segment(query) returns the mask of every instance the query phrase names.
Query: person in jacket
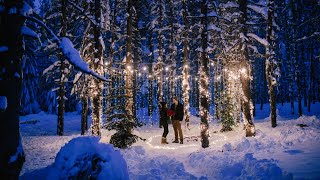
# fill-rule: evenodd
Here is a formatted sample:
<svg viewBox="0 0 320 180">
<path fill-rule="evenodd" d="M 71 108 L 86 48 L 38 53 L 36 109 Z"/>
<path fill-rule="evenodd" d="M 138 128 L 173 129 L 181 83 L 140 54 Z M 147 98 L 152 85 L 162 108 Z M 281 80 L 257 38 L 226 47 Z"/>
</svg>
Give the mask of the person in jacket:
<svg viewBox="0 0 320 180">
<path fill-rule="evenodd" d="M 180 144 L 183 144 L 183 135 L 181 125 L 182 122 L 184 117 L 184 109 L 183 105 L 179 102 L 177 97 L 174 97 L 173 99 L 173 103 L 170 108 L 170 110 L 174 111 L 174 114 L 172 120 L 173 130 L 174 128 L 175 140 L 174 139 L 173 143 L 179 143 L 178 139 L 181 138 L 180 139 Z M 179 138 L 178 137 L 179 134 Z"/>
<path fill-rule="evenodd" d="M 160 128 L 161 126 L 165 129 L 164 130 L 162 135 L 161 144 L 168 144 L 168 143 L 166 138 L 169 132 L 168 126 L 168 122 L 169 116 L 167 114 L 168 109 L 167 104 L 166 102 L 160 102 L 159 106 L 160 114 Z"/>
</svg>

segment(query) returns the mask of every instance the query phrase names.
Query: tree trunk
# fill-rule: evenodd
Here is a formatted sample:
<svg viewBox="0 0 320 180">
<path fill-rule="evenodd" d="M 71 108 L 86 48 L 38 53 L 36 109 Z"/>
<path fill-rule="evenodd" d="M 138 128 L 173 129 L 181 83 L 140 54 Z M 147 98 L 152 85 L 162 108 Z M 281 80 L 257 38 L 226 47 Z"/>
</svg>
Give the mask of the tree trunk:
<svg viewBox="0 0 320 180">
<path fill-rule="evenodd" d="M 133 68 L 132 49 L 132 8 L 133 4 L 132 0 L 130 0 L 128 1 L 127 10 L 128 15 L 127 22 L 127 29 L 126 48 L 126 66 L 125 83 L 125 87 L 126 95 L 128 96 L 126 100 L 126 112 L 130 119 L 131 120 L 133 116 L 133 106 L 134 108 L 133 101 L 133 95 L 132 86 L 133 74 L 135 73 L 135 69 Z"/>
<path fill-rule="evenodd" d="M 275 86 L 277 82 L 273 82 L 273 79 L 276 79 L 275 75 L 276 63 L 277 65 L 275 58 L 275 38 L 273 22 L 274 22 L 274 0 L 269 0 L 268 3 L 268 9 L 267 30 L 267 36 L 266 38 L 269 44 L 266 47 L 266 76 L 268 87 L 268 92 L 270 100 L 270 111 L 271 125 L 272 127 L 276 127 L 276 99 Z"/>
<path fill-rule="evenodd" d="M 189 111 L 190 104 L 189 103 L 189 93 L 190 89 L 189 80 L 189 70 L 188 51 L 188 28 L 189 30 L 187 15 L 188 17 L 186 1 L 183 1 L 183 19 L 184 23 L 183 38 L 183 79 L 183 93 L 184 109 L 186 128 L 189 129 L 190 112 Z"/>
<path fill-rule="evenodd" d="M 136 118 L 137 104 L 137 78 L 138 68 L 139 54 L 138 50 L 139 42 L 139 38 L 138 13 L 139 8 L 138 6 L 140 5 L 138 0 L 135 0 L 134 3 L 135 8 L 136 12 L 136 19 L 135 19 L 133 24 L 134 26 L 134 53 L 133 66 L 134 70 L 133 79 L 133 117 Z"/>
<path fill-rule="evenodd" d="M 252 94 L 250 84 L 250 75 L 251 77 L 250 68 L 250 64 L 246 40 L 243 40 L 242 44 L 241 45 L 241 56 L 242 56 L 240 64 L 241 70 L 240 76 L 240 80 L 242 85 L 243 95 L 243 116 L 245 124 L 246 136 L 254 136 L 255 134 L 255 129 L 253 121 L 253 114 L 252 109 L 253 111 Z M 247 0 L 239 0 L 239 7 L 240 11 L 241 11 L 239 20 L 241 25 L 240 32 L 244 34 L 245 36 L 247 33 L 247 29 L 246 25 L 247 19 Z"/>
<path fill-rule="evenodd" d="M 103 53 L 102 46 L 100 42 L 101 35 L 100 26 L 99 27 L 101 20 L 101 4 L 100 0 L 94 0 L 94 8 L 92 8 L 96 24 L 93 26 L 94 44 L 94 60 L 92 61 L 94 64 L 92 69 L 100 75 L 103 75 Z M 103 88 L 103 83 L 99 80 L 96 78 L 93 79 L 94 87 L 94 91 L 92 99 L 92 135 L 97 136 L 101 136 L 101 128 L 102 108 L 102 101 L 101 97 Z"/>
<path fill-rule="evenodd" d="M 58 112 L 57 131 L 57 135 L 62 136 L 64 133 L 64 120 L 65 102 L 65 83 L 66 75 L 65 71 L 66 65 L 64 61 L 64 56 L 62 55 L 60 55 L 60 78 L 58 94 Z M 61 11 L 62 15 L 61 24 L 61 37 L 65 37 L 67 32 L 66 8 L 67 8 L 66 0 L 61 0 Z"/>
<path fill-rule="evenodd" d="M 5 8 L 0 13 L 0 46 L 8 47 L 7 51 L 0 52 L 0 69 L 3 69 L 0 73 L 0 95 L 2 98 L 7 100 L 7 105 L 6 109 L 1 109 L 0 112 L 1 121 L 0 136 L 0 176 L 4 179 L 18 179 L 23 164 L 25 160 L 25 158 L 21 142 L 19 126 L 19 118 L 20 104 L 22 85 L 22 59 L 23 51 L 21 31 L 21 27 L 25 20 L 19 12 L 23 5 L 23 1 L 19 0 L 4 0 L 1 5 Z M 16 8 L 16 11 L 10 11 Z M 3 71 L 4 68 L 7 71 Z"/>
<path fill-rule="evenodd" d="M 293 31 L 292 37 L 293 41 L 293 55 L 295 67 L 295 77 L 297 85 L 297 89 L 298 107 L 298 115 L 299 117 L 302 116 L 302 110 L 301 85 L 300 74 L 301 76 L 300 68 L 300 64 L 298 56 L 297 41 L 297 22 L 298 24 L 297 15 L 297 2 L 293 2 L 293 0 L 291 5 L 292 9 L 293 27 L 292 25 Z"/>
<path fill-rule="evenodd" d="M 148 116 L 151 116 L 153 112 L 153 83 L 151 73 L 152 75 L 152 65 L 153 61 L 151 60 L 154 58 L 150 58 L 150 64 L 148 68 L 148 75 L 149 73 L 148 78 Z M 152 43 L 152 36 L 150 36 L 150 38 L 148 40 L 149 47 L 151 52 L 153 52 Z"/>
<path fill-rule="evenodd" d="M 201 132 L 201 143 L 203 148 L 205 148 L 209 147 L 209 130 L 208 116 L 209 112 L 208 99 L 209 92 L 208 91 L 209 76 L 208 61 L 207 46 L 208 41 L 207 32 L 208 21 L 207 14 L 207 1 L 203 0 L 201 6 L 201 14 L 204 14 L 204 16 L 201 20 L 201 24 L 203 28 L 201 34 L 202 48 L 201 55 L 200 60 L 201 58 L 200 73 L 199 85 L 200 97 L 200 104 Z"/>
<path fill-rule="evenodd" d="M 88 99 L 87 97 L 83 97 L 81 100 L 82 104 L 81 122 L 81 135 L 84 135 L 85 133 L 88 129 L 88 114 L 89 110 L 88 103 Z"/>
<path fill-rule="evenodd" d="M 158 81 L 158 103 L 162 101 L 163 101 L 163 39 L 162 34 L 163 24 L 162 22 L 164 17 L 163 16 L 163 11 L 162 0 L 160 0 L 160 4 L 158 8 L 159 8 L 159 27 L 158 42 L 158 48 L 159 52 L 158 61 L 158 66 L 159 64 L 157 83 Z"/>
</svg>

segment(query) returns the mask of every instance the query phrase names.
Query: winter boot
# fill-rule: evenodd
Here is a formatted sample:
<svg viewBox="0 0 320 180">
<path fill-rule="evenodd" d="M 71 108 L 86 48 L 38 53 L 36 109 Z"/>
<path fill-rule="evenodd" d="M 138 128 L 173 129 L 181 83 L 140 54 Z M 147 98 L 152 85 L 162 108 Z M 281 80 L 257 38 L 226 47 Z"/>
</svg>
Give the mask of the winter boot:
<svg viewBox="0 0 320 180">
<path fill-rule="evenodd" d="M 166 139 L 167 138 L 162 137 L 162 144 L 169 144 Z"/>
<path fill-rule="evenodd" d="M 180 139 L 180 144 L 183 144 L 183 139 Z"/>
<path fill-rule="evenodd" d="M 167 143 L 166 138 L 162 137 L 161 142 L 161 144 L 168 144 L 168 141 Z"/>
<path fill-rule="evenodd" d="M 171 143 L 179 143 L 178 139 L 176 139 Z"/>
</svg>

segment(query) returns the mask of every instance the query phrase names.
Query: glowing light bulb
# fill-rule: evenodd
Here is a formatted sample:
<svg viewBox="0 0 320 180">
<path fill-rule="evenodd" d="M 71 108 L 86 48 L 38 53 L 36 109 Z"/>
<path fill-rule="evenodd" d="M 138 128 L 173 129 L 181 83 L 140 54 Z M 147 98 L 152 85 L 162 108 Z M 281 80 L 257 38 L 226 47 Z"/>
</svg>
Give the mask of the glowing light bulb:
<svg viewBox="0 0 320 180">
<path fill-rule="evenodd" d="M 211 66 L 214 66 L 214 64 L 215 63 L 211 62 Z"/>
<path fill-rule="evenodd" d="M 109 62 L 106 61 L 105 64 L 107 67 L 109 64 Z"/>
<path fill-rule="evenodd" d="M 147 69 L 146 65 L 145 67 L 144 65 L 143 70 L 146 71 Z"/>
<path fill-rule="evenodd" d="M 127 69 L 130 70 L 131 68 L 130 64 L 129 66 L 128 64 Z"/>
<path fill-rule="evenodd" d="M 245 69 L 247 68 L 241 68 L 240 72 L 244 74 L 245 74 L 247 70 Z"/>
<path fill-rule="evenodd" d="M 167 67 L 166 66 L 165 71 L 168 71 L 169 69 L 169 67 Z"/>
<path fill-rule="evenodd" d="M 141 76 L 141 73 L 138 73 L 138 76 Z"/>
<path fill-rule="evenodd" d="M 188 68 L 188 65 L 186 65 L 183 67 Z"/>
</svg>

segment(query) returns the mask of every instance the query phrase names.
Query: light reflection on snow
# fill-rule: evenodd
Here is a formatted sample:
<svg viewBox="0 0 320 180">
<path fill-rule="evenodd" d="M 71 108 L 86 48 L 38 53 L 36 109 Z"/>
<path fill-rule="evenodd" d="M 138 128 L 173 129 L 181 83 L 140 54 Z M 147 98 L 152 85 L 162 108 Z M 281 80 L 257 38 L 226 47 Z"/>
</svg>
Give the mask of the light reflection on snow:
<svg viewBox="0 0 320 180">
<path fill-rule="evenodd" d="M 157 145 L 153 145 L 152 142 L 153 139 L 159 137 L 161 137 L 161 135 L 154 135 L 156 136 L 151 136 L 151 137 L 147 139 L 146 144 L 148 144 L 151 148 L 158 149 L 162 149 L 173 150 L 181 148 L 192 147 L 201 147 L 200 143 L 188 144 L 189 145 L 183 144 L 184 145 L 177 144 L 177 146 L 175 147 L 170 146 L 166 145 L 161 145 L 163 146 Z M 214 145 L 218 143 L 218 142 L 222 142 L 227 140 L 227 137 L 223 134 L 214 134 L 214 136 L 222 137 L 220 138 L 216 138 L 214 141 L 211 136 L 210 140 L 212 145 Z M 201 142 L 200 140 L 199 142 Z"/>
</svg>

